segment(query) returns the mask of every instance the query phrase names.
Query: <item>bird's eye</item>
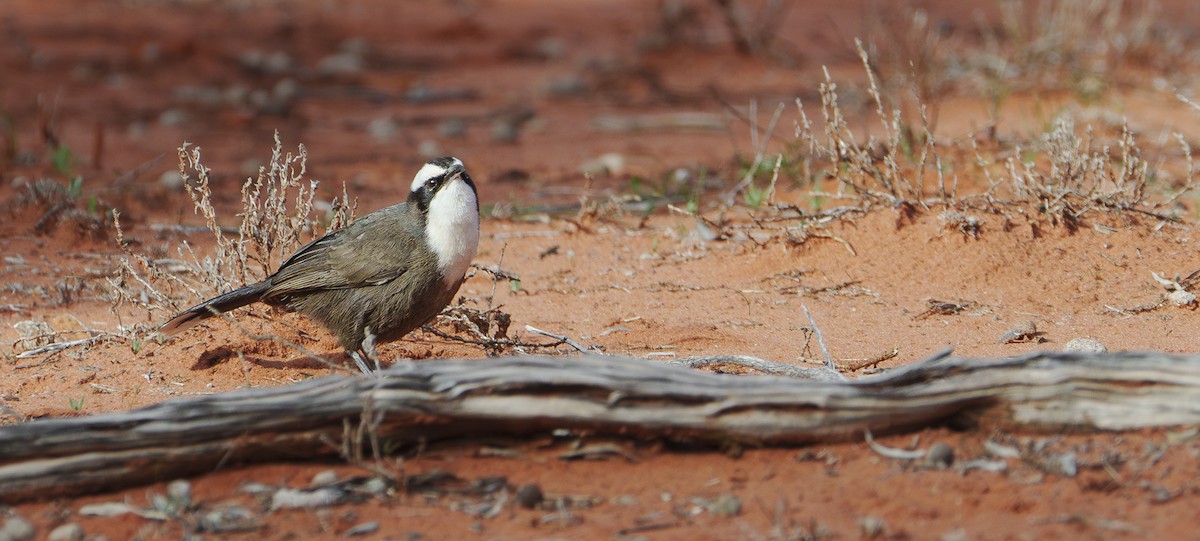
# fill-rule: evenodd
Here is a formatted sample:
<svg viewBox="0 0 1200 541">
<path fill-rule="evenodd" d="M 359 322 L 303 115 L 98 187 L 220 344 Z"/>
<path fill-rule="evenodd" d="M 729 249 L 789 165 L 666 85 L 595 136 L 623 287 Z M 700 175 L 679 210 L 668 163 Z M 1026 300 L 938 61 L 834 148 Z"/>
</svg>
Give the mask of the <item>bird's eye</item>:
<svg viewBox="0 0 1200 541">
<path fill-rule="evenodd" d="M 425 186 L 427 190 L 431 191 L 436 190 L 442 179 L 442 177 L 434 177 L 426 181 Z"/>
</svg>

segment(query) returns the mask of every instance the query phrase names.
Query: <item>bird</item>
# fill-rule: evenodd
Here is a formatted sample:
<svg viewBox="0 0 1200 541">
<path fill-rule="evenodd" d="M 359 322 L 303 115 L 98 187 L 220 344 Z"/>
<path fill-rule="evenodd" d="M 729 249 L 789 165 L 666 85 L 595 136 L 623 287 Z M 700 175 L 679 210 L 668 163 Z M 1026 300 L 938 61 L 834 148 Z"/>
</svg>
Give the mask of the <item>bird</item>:
<svg viewBox="0 0 1200 541">
<path fill-rule="evenodd" d="M 301 247 L 264 280 L 221 294 L 180 313 L 161 326 L 157 332 L 168 338 L 212 317 L 257 302 L 304 314 L 323 324 L 337 339 L 362 372 L 372 372 L 363 357 L 374 359 L 376 371 L 380 368 L 373 350 L 374 343 L 395 341 L 431 320 L 453 300 L 479 247 L 479 201 L 476 185 L 460 159 L 447 156 L 428 161 L 414 176 L 406 201 L 368 214 Z"/>
</svg>

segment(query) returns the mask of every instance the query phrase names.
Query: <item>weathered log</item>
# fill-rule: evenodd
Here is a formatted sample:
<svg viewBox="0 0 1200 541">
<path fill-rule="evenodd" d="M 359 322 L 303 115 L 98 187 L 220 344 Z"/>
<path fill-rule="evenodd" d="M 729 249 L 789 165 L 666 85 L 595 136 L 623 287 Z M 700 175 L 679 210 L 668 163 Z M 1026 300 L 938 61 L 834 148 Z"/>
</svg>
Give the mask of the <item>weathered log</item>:
<svg viewBox="0 0 1200 541">
<path fill-rule="evenodd" d="M 860 438 L 866 429 L 878 433 L 899 432 L 957 419 L 986 420 L 1013 430 L 1116 430 L 1200 423 L 1200 356 L 1136 353 L 1077 354 L 1045 352 L 1010 359 L 974 360 L 943 356 L 852 382 L 819 382 L 769 376 L 736 376 L 708 373 L 650 361 L 609 357 L 542 357 L 404 362 L 375 376 L 330 376 L 282 387 L 248 389 L 200 397 L 176 399 L 135 411 L 46 420 L 0 427 L 0 501 L 7 502 L 108 489 L 206 471 L 229 462 L 278 460 L 339 453 L 363 428 L 381 441 L 398 442 L 489 435 L 527 435 L 561 428 L 587 430 L 594 434 L 658 439 L 704 445 L 735 442 L 754 445 L 786 445 Z"/>
</svg>

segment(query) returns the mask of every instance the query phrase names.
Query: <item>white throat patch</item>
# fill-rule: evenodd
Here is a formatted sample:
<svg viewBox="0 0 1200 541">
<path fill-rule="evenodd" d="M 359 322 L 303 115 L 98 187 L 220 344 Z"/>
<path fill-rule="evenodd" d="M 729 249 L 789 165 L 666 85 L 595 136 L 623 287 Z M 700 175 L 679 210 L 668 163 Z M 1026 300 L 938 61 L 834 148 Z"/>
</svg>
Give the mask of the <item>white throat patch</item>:
<svg viewBox="0 0 1200 541">
<path fill-rule="evenodd" d="M 475 192 L 457 174 L 436 192 L 429 205 L 426 226 L 426 237 L 429 245 L 437 256 L 439 268 L 448 287 L 456 287 L 464 276 L 477 251 L 479 236 L 479 221 L 478 206 Z M 419 181 L 430 177 L 421 175 L 429 168 L 439 170 L 434 174 L 440 174 L 441 167 L 426 165 L 416 177 Z"/>
</svg>

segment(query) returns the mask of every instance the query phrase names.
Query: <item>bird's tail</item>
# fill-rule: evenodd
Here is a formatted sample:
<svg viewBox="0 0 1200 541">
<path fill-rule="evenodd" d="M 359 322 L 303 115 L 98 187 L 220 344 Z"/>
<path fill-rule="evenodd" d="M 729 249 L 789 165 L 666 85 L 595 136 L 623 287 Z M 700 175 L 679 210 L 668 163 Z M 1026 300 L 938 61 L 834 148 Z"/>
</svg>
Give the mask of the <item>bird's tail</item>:
<svg viewBox="0 0 1200 541">
<path fill-rule="evenodd" d="M 169 337 L 179 333 L 193 326 L 206 319 L 261 300 L 270 285 L 268 281 L 264 281 L 242 287 L 233 291 L 214 297 L 177 315 L 160 327 L 158 333 L 164 336 Z"/>
</svg>

